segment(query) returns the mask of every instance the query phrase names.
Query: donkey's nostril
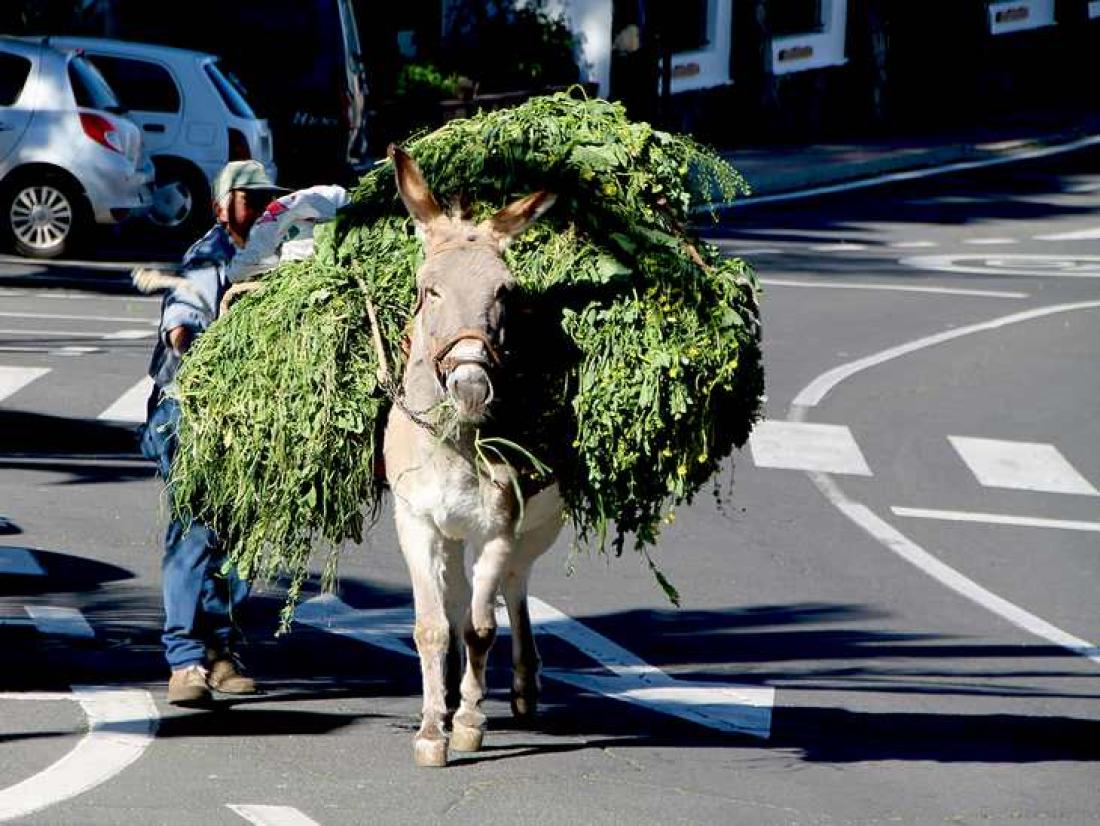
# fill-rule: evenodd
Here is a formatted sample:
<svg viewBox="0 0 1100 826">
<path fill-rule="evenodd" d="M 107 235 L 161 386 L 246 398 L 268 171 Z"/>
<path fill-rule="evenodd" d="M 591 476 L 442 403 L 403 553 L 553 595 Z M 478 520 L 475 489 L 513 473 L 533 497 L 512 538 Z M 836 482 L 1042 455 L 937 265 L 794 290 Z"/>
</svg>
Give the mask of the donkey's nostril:
<svg viewBox="0 0 1100 826">
<path fill-rule="evenodd" d="M 448 374 L 446 381 L 447 390 L 456 403 L 461 417 L 476 419 L 482 416 L 492 399 L 492 386 L 487 373 L 482 366 L 474 364 L 461 364 Z"/>
</svg>

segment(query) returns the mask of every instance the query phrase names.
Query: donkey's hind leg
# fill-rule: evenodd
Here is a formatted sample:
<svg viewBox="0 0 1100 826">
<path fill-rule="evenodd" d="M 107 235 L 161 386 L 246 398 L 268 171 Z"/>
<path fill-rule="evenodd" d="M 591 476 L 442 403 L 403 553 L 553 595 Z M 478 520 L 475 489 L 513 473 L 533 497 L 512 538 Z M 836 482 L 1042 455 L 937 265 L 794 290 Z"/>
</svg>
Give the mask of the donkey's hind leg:
<svg viewBox="0 0 1100 826">
<path fill-rule="evenodd" d="M 538 675 L 541 664 L 530 619 L 528 603 L 528 582 L 534 562 L 550 548 L 561 529 L 561 501 L 556 485 L 541 492 L 527 502 L 525 520 L 501 585 L 509 616 L 512 641 L 513 678 L 511 698 L 511 707 L 514 719 L 529 724 L 535 717 L 540 689 Z"/>
<path fill-rule="evenodd" d="M 453 543 L 440 535 L 431 524 L 407 512 L 398 502 L 395 508 L 395 519 L 400 546 L 408 567 L 413 588 L 415 616 L 414 639 L 420 658 L 423 688 L 422 721 L 414 740 L 414 759 L 418 766 L 446 766 L 448 741 L 445 729 L 446 704 L 445 699 L 445 679 L 450 631 L 446 610 L 445 587 L 445 561 Z"/>
</svg>

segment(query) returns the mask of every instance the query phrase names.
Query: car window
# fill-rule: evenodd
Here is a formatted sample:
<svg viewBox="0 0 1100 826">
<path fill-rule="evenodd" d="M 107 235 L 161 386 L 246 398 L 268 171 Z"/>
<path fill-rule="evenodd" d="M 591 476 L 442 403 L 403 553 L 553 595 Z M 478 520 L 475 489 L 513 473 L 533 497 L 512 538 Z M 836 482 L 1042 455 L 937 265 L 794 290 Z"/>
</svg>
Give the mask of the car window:
<svg viewBox="0 0 1100 826">
<path fill-rule="evenodd" d="M 257 117 L 243 95 L 243 91 L 233 77 L 223 72 L 216 62 L 212 61 L 204 64 L 204 68 L 231 113 L 236 117 L 253 119 Z"/>
<path fill-rule="evenodd" d="M 9 106 L 14 104 L 20 96 L 31 69 L 31 61 L 25 57 L 8 53 L 0 52 L 0 106 Z"/>
<path fill-rule="evenodd" d="M 116 111 L 123 109 L 111 88 L 97 69 L 81 56 L 75 55 L 69 63 L 68 73 L 77 107 Z"/>
<path fill-rule="evenodd" d="M 178 88 L 170 73 L 161 65 L 148 61 L 96 54 L 87 56 L 103 75 L 123 105 L 129 110 L 171 113 L 179 112 L 181 100 Z"/>
</svg>

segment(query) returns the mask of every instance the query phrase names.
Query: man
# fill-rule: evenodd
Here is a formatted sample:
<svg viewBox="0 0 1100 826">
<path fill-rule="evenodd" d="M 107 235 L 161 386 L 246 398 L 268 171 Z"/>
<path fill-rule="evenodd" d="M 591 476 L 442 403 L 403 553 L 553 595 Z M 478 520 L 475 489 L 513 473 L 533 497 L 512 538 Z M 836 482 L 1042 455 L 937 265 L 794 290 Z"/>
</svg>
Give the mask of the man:
<svg viewBox="0 0 1100 826">
<path fill-rule="evenodd" d="M 217 317 L 219 304 L 230 283 L 225 273 L 238 251 L 245 246 L 253 226 L 276 196 L 288 191 L 275 186 L 257 161 L 240 161 L 227 164 L 213 185 L 215 226 L 186 252 L 172 288 L 163 301 L 159 340 L 149 370 L 155 386 L 150 402 L 150 414 L 142 436 L 142 453 L 156 461 L 161 476 L 167 480 L 176 447 L 176 430 L 181 409 L 169 391 L 186 351 Z M 229 694 L 257 693 L 256 682 L 243 674 L 233 648 L 237 637 L 235 615 L 250 586 L 225 565 L 225 553 L 212 530 L 195 522 L 184 524 L 173 517 L 167 529 L 162 572 L 165 619 L 163 642 L 171 671 L 167 701 L 184 707 L 209 704 L 212 691 Z"/>
</svg>

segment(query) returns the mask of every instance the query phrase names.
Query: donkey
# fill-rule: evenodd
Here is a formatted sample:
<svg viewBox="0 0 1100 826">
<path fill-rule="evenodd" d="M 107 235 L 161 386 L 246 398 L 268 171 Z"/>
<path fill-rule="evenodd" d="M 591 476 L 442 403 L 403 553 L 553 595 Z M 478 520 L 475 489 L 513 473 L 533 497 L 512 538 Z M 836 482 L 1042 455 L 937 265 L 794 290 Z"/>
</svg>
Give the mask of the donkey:
<svg viewBox="0 0 1100 826">
<path fill-rule="evenodd" d="M 393 493 L 397 537 L 411 577 L 415 611 L 414 638 L 421 662 L 423 689 L 422 721 L 414 741 L 414 761 L 421 766 L 446 766 L 448 748 L 467 753 L 481 749 L 487 719 L 480 708 L 486 692 L 486 662 L 497 632 L 493 601 L 502 591 L 511 624 L 513 665 L 512 712 L 520 720 L 533 716 L 537 703 L 539 662 L 527 606 L 527 585 L 532 565 L 551 545 L 562 527 L 562 503 L 556 483 L 521 502 L 514 470 L 505 462 L 478 461 L 475 439 L 478 426 L 489 414 L 498 380 L 505 326 L 504 305 L 516 282 L 500 251 L 552 205 L 555 195 L 540 191 L 514 202 L 479 224 L 442 211 L 413 159 L 398 147 L 390 147 L 398 190 L 424 244 L 425 259 L 416 276 L 417 302 L 411 324 L 401 403 L 392 407 L 383 436 L 386 475 Z M 454 406 L 459 426 L 443 437 L 430 431 L 417 411 L 427 411 L 443 402 Z M 465 569 L 464 545 L 475 550 L 471 586 Z"/>
</svg>

